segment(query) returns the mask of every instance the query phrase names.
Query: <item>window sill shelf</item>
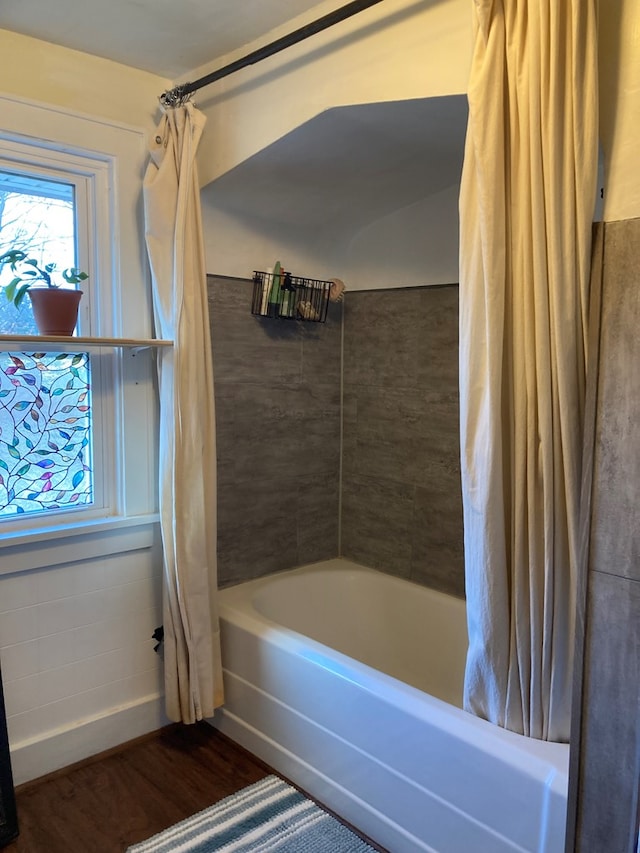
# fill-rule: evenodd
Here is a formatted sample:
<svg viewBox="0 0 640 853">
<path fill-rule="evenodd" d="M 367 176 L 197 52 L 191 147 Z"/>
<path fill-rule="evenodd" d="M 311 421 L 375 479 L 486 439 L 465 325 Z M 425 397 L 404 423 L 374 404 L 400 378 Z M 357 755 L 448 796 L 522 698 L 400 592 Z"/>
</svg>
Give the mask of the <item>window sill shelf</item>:
<svg viewBox="0 0 640 853">
<path fill-rule="evenodd" d="M 37 335 L 31 336 L 9 335 L 0 335 L 0 350 L 5 351 L 13 348 L 17 344 L 23 347 L 39 346 L 42 344 L 69 347 L 79 346 L 85 348 L 111 347 L 136 350 L 141 349 L 165 347 L 173 347 L 173 341 L 160 339 L 139 339 L 104 337 L 60 336 Z"/>
</svg>

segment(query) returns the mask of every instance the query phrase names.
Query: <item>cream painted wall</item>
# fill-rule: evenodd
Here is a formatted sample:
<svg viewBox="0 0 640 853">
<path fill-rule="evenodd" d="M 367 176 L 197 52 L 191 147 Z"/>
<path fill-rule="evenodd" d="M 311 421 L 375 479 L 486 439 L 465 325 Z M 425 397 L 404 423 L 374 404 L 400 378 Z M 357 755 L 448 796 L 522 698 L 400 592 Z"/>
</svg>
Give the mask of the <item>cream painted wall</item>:
<svg viewBox="0 0 640 853">
<path fill-rule="evenodd" d="M 458 281 L 458 185 L 448 188 L 373 223 L 354 235 L 346 233 L 340 238 L 328 230 L 285 227 L 276 223 L 267 231 L 264 221 L 222 211 L 209 203 L 209 187 L 203 190 L 203 224 L 209 269 L 219 274 L 248 278 L 254 269 L 262 269 L 278 259 L 294 273 L 325 279 L 342 278 L 351 291 L 451 283 Z"/>
<path fill-rule="evenodd" d="M 327 237 L 321 230 L 297 229 L 277 223 L 267 230 L 263 219 L 255 220 L 250 216 L 242 216 L 222 210 L 211 204 L 207 187 L 203 191 L 203 229 L 208 273 L 245 278 L 250 278 L 253 270 L 265 269 L 279 259 L 285 268 L 296 274 L 322 279 L 342 276 L 346 244 Z"/>
<path fill-rule="evenodd" d="M 458 216 L 459 186 L 457 184 L 373 223 L 354 236 L 347 249 L 344 260 L 343 274 L 351 290 L 382 288 L 395 288 L 458 282 L 459 223 Z"/>
<path fill-rule="evenodd" d="M 66 108 L 110 120 L 151 130 L 157 118 L 158 96 L 171 85 L 166 79 L 113 62 L 0 29 L 0 92 Z"/>
<path fill-rule="evenodd" d="M 603 218 L 607 221 L 623 220 L 640 216 L 640 4 L 635 0 L 604 0 L 600 5 L 599 29 L 600 117 L 600 133 L 604 156 L 605 197 Z"/>
<path fill-rule="evenodd" d="M 203 186 L 294 128 L 328 108 L 342 105 L 458 94 L 466 90 L 472 36 L 469 0 L 394 0 L 374 7 L 267 60 L 201 90 L 194 100 L 208 118 L 208 125 L 199 152 L 199 175 Z M 240 53 L 228 56 L 213 65 L 196 69 L 187 79 L 193 80 L 308 22 L 306 16 L 272 33 L 258 44 L 247 45 Z M 314 19 L 336 9 L 335 0 L 329 0 L 317 8 Z"/>
</svg>

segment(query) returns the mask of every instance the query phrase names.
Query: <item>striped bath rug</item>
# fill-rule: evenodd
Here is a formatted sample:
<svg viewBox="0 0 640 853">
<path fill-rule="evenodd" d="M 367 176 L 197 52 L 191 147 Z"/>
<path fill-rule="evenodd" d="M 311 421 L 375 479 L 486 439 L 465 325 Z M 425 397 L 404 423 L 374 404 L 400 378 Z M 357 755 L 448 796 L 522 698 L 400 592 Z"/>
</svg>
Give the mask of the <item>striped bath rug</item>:
<svg viewBox="0 0 640 853">
<path fill-rule="evenodd" d="M 375 853 L 373 849 L 347 828 L 308 799 L 304 795 L 275 776 L 269 776 L 141 843 L 129 847 L 126 853 L 225 853 L 300 853 Z"/>
</svg>

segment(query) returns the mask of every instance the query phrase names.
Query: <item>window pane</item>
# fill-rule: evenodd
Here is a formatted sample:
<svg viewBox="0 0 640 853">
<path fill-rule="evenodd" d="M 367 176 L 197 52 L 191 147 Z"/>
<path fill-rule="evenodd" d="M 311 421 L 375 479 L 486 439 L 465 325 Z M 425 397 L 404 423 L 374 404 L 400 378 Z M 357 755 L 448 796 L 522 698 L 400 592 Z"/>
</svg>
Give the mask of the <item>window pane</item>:
<svg viewBox="0 0 640 853">
<path fill-rule="evenodd" d="M 57 271 L 76 266 L 75 213 L 74 185 L 20 173 L 0 171 L 0 255 L 13 248 L 23 251 L 40 265 L 55 263 Z M 3 297 L 0 301 L 0 330 L 5 334 L 37 334 L 29 298 L 25 298 L 18 309 Z M 0 285 L 6 284 L 15 276 L 8 265 L 4 265 L 0 270 Z M 65 283 L 63 279 L 54 273 L 54 282 L 65 287 L 74 287 Z"/>
<path fill-rule="evenodd" d="M 93 501 L 90 362 L 88 353 L 51 353 L 0 353 L 0 518 L 15 518 L 25 513 L 38 513 L 90 505 Z"/>
</svg>

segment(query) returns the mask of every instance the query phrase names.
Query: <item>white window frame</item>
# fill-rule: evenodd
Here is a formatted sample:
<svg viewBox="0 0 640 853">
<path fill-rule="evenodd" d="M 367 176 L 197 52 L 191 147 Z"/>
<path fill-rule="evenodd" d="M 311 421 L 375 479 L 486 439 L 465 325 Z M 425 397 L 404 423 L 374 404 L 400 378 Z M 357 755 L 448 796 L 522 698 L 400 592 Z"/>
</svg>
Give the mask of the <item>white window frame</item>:
<svg viewBox="0 0 640 853">
<path fill-rule="evenodd" d="M 96 337 L 151 338 L 152 318 L 151 295 L 141 219 L 141 181 L 146 155 L 144 131 L 54 107 L 0 95 L 0 156 L 6 168 L 39 168 L 82 178 L 86 190 L 77 201 L 79 265 L 90 273 L 79 319 L 81 334 Z M 53 522 L 48 514 L 17 522 L 10 520 L 0 523 L 0 574 L 36 568 L 153 545 L 157 540 L 157 400 L 152 350 L 139 353 L 107 346 L 91 352 L 92 371 L 100 370 L 100 402 L 93 397 L 94 409 L 100 404 L 104 434 L 94 433 L 94 458 L 108 476 L 102 505 L 60 513 Z M 83 233 L 82 222 L 90 223 Z"/>
<path fill-rule="evenodd" d="M 98 216 L 98 208 L 108 206 L 108 183 L 105 179 L 104 163 L 59 152 L 44 151 L 5 139 L 0 141 L 0 171 L 19 173 L 46 180 L 58 180 L 74 187 L 75 197 L 75 233 L 77 248 L 77 266 L 90 272 L 88 282 L 84 285 L 78 322 L 79 333 L 88 336 L 100 336 L 100 317 L 103 304 L 112 302 L 111 286 L 106 288 L 107 293 L 102 294 L 101 279 L 96 274 L 98 256 L 110 257 L 109 242 L 110 234 L 103 216 Z M 114 364 L 114 352 L 99 353 L 92 350 L 89 354 L 92 390 L 91 395 L 93 501 L 90 505 L 0 519 L 0 535 L 53 528 L 121 514 L 117 485 L 122 473 L 116 463 L 116 423 L 114 402 L 120 398 L 119 387 L 120 378 Z M 66 350 L 84 352 L 83 347 L 70 340 Z M 15 345 L 14 352 L 29 351 Z"/>
</svg>

